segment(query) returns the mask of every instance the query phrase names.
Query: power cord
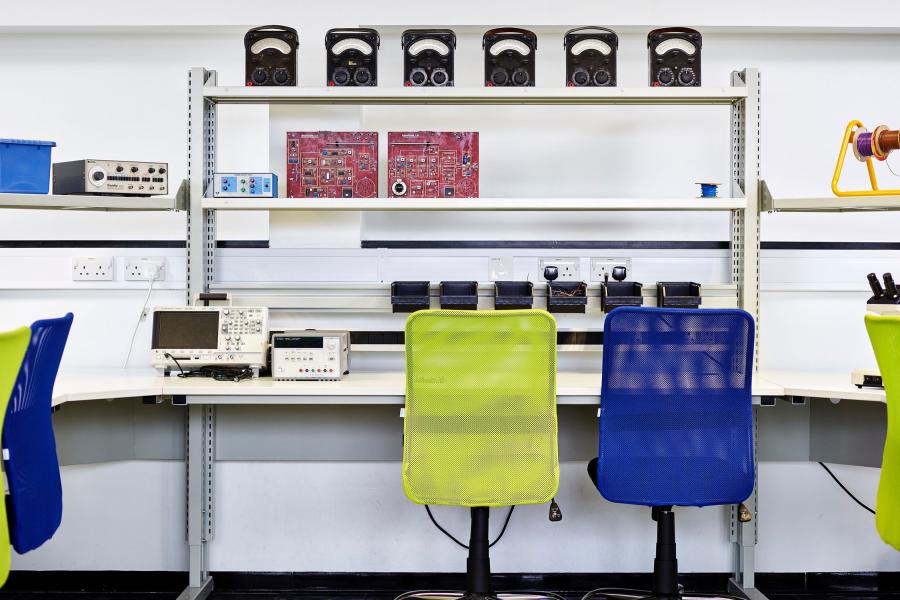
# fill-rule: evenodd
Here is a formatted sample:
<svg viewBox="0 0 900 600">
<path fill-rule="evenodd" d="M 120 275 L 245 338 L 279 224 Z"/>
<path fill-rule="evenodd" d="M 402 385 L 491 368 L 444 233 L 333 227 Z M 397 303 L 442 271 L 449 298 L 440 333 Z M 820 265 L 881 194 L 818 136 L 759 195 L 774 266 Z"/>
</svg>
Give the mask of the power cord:
<svg viewBox="0 0 900 600">
<path fill-rule="evenodd" d="M 184 371 L 179 362 L 171 353 L 165 353 L 164 356 L 172 360 L 180 371 L 176 376 L 180 378 L 201 377 L 210 377 L 216 381 L 229 382 L 239 382 L 253 378 L 253 370 L 247 367 L 220 367 L 206 366 L 190 371 Z"/>
<path fill-rule="evenodd" d="M 135 325 L 131 338 L 127 354 L 123 363 L 122 368 L 127 368 L 130 358 L 132 354 L 135 340 L 141 323 L 146 317 L 146 312 L 153 290 L 153 285 L 158 276 L 158 272 L 154 270 L 149 279 L 149 283 L 148 290 L 141 309 L 138 320 Z"/>
<path fill-rule="evenodd" d="M 429 505 L 425 505 L 426 511 L 430 519 L 437 529 L 462 548 L 469 550 L 469 546 L 465 544 L 455 537 L 437 522 L 431 510 Z M 493 542 L 490 542 L 488 547 L 491 548 L 500 541 L 504 534 L 510 521 L 515 506 L 510 506 L 501 530 L 496 538 Z"/>
<path fill-rule="evenodd" d="M 852 493 L 844 485 L 829 468 L 825 463 L 820 461 L 819 463 L 843 491 L 855 502 L 864 509 L 874 515 L 875 511 L 861 501 Z"/>
</svg>

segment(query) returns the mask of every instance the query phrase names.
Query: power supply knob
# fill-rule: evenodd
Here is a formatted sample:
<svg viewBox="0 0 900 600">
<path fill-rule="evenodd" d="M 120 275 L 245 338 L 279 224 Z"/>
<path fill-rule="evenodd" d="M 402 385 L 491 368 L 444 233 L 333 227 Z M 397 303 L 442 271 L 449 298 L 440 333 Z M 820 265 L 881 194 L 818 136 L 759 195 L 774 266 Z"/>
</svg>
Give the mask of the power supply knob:
<svg viewBox="0 0 900 600">
<path fill-rule="evenodd" d="M 149 167 L 148 169 L 148 173 L 152 174 L 156 172 L 156 169 L 152 167 Z"/>
<path fill-rule="evenodd" d="M 124 171 L 124 167 L 122 165 L 118 165 L 116 168 L 116 171 L 121 173 L 122 172 Z"/>
<path fill-rule="evenodd" d="M 696 77 L 693 69 L 689 67 L 685 67 L 681 69 L 678 77 L 679 83 L 683 86 L 690 86 L 694 84 Z"/>
<path fill-rule="evenodd" d="M 93 180 L 98 181 L 102 180 L 105 176 L 103 172 L 104 171 L 97 171 L 93 172 L 92 177 Z"/>
<path fill-rule="evenodd" d="M 674 73 L 671 68 L 663 67 L 657 74 L 657 81 L 660 85 L 665 86 L 671 86 L 674 82 Z"/>
<path fill-rule="evenodd" d="M 161 175 L 166 173 L 166 169 L 162 167 L 160 169 L 159 167 L 158 173 Z"/>
<path fill-rule="evenodd" d="M 133 173 L 137 173 L 139 169 L 138 168 L 137 166 L 132 166 L 130 169 L 131 172 Z"/>
</svg>

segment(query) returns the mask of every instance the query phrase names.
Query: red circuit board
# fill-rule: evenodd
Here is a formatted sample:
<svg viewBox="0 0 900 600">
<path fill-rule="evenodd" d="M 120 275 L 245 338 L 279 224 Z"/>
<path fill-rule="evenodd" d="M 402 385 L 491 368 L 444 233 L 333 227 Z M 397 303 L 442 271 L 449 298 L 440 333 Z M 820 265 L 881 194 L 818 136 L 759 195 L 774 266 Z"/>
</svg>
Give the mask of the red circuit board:
<svg viewBox="0 0 900 600">
<path fill-rule="evenodd" d="M 430 198 L 453 197 L 478 198 L 478 183 L 479 161 L 477 132 L 388 132 L 388 192 L 390 197 Z"/>
<path fill-rule="evenodd" d="M 372 198 L 378 195 L 378 132 L 322 132 L 287 132 L 287 196 L 294 198 L 330 198 L 351 197 Z"/>
</svg>

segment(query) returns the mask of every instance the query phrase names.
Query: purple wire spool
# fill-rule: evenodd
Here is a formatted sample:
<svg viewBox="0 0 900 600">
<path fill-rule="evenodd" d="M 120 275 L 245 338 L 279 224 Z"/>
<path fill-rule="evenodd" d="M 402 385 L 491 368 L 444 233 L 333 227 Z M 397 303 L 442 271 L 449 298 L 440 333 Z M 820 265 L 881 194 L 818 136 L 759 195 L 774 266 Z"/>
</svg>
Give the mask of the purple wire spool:
<svg viewBox="0 0 900 600">
<path fill-rule="evenodd" d="M 858 161 L 864 162 L 869 158 L 875 155 L 872 146 L 872 140 L 873 134 L 865 129 L 860 127 L 854 134 L 852 143 L 854 154 Z"/>
</svg>

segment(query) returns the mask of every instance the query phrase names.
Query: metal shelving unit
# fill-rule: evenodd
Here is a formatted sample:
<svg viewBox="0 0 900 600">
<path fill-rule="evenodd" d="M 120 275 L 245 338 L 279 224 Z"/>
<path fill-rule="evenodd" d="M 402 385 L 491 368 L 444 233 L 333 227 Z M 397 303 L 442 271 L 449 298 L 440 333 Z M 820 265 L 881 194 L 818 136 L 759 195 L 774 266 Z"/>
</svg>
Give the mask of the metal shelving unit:
<svg viewBox="0 0 900 600">
<path fill-rule="evenodd" d="M 900 196 L 838 197 L 778 198 L 773 197 L 765 181 L 760 182 L 760 204 L 761 210 L 769 212 L 854 212 L 893 211 L 900 210 Z"/>
<path fill-rule="evenodd" d="M 465 198 L 404 199 L 386 198 L 323 198 L 315 199 L 297 198 L 253 199 L 229 199 L 209 198 L 203 199 L 201 205 L 204 210 L 266 210 L 311 211 L 563 211 L 716 211 L 745 209 L 747 205 L 745 198 L 664 198 L 656 199 L 634 198 L 483 198 Z"/>
<path fill-rule="evenodd" d="M 204 88 L 203 97 L 213 104 L 277 104 L 312 105 L 563 105 L 731 105 L 746 98 L 749 92 L 747 87 L 698 87 L 676 88 L 649 87 L 635 88 L 539 88 L 535 87 L 463 88 L 426 88 L 332 87 L 328 88 L 216 86 L 210 85 Z"/>
<path fill-rule="evenodd" d="M 218 87 L 216 71 L 193 67 L 188 76 L 188 152 L 187 285 L 188 299 L 196 293 L 224 288 L 215 283 L 216 213 L 220 210 L 379 211 L 415 210 L 590 211 L 729 211 L 731 215 L 730 241 L 732 280 L 739 306 L 759 318 L 759 246 L 760 76 L 756 68 L 731 72 L 731 87 L 670 88 L 330 88 Z M 226 104 L 367 105 L 726 105 L 731 107 L 731 176 L 729 197 L 720 199 L 635 198 L 527 199 L 501 198 L 411 200 L 407 199 L 314 199 L 226 200 L 206 197 L 217 165 L 217 106 Z M 207 543 L 213 536 L 214 509 L 212 477 L 214 456 L 213 407 L 190 406 L 188 501 L 189 586 L 179 599 L 188 600 L 207 596 L 213 584 L 208 571 Z M 730 538 L 736 547 L 732 591 L 757 600 L 765 600 L 754 585 L 754 550 L 756 542 L 756 491 L 744 504 L 754 517 L 749 523 L 739 522 L 737 506 L 732 509 Z M 278 290 L 280 298 L 290 294 L 290 290 Z"/>
</svg>

